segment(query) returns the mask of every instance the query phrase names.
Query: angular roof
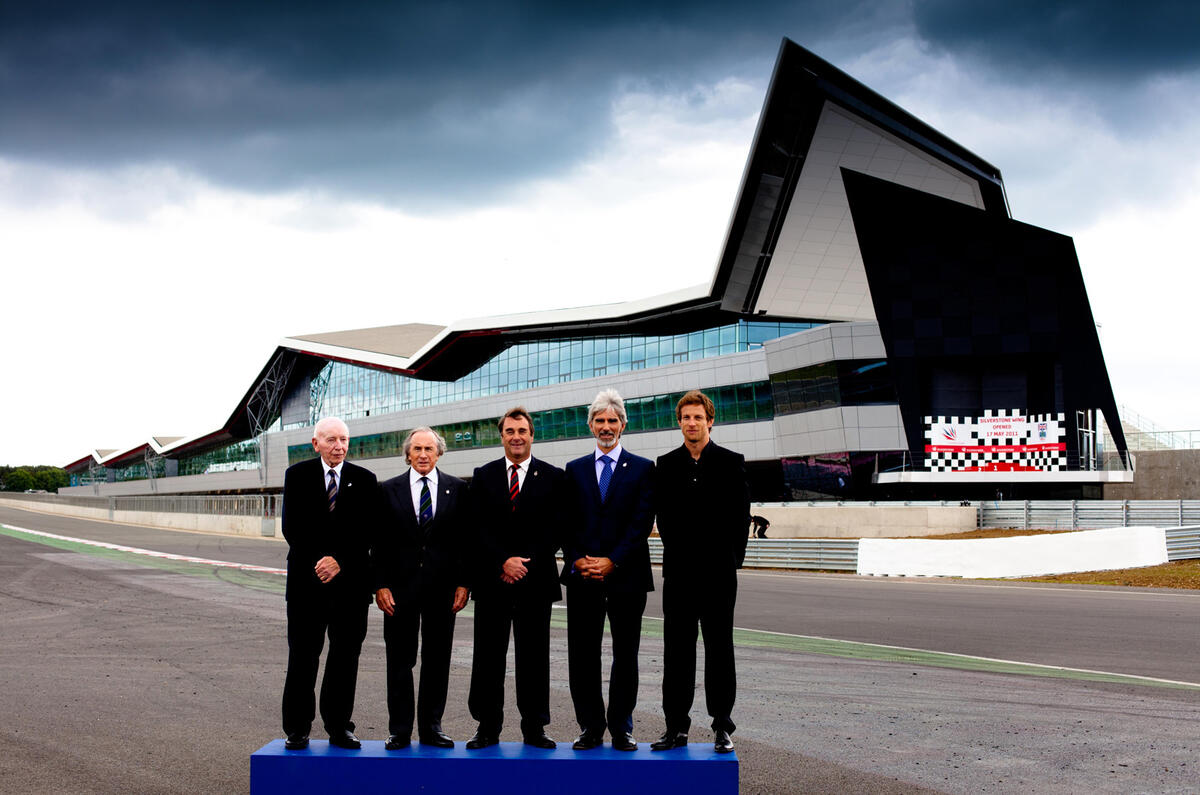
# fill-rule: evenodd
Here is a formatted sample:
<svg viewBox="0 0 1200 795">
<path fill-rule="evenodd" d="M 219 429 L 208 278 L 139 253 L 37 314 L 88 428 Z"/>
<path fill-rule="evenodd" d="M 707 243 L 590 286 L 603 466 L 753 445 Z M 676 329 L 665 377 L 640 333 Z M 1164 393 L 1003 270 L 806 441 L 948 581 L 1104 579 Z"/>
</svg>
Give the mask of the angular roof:
<svg viewBox="0 0 1200 795">
<path fill-rule="evenodd" d="M 457 380 L 516 342 L 614 334 L 661 334 L 682 333 L 747 317 L 823 320 L 856 319 L 869 304 L 861 260 L 847 257 L 809 261 L 784 251 L 777 256 L 777 245 L 791 230 L 810 225 L 808 215 L 820 215 L 826 207 L 807 202 L 802 182 L 812 164 L 837 172 L 821 137 L 831 113 L 854 128 L 878 139 L 876 164 L 886 161 L 897 148 L 920 161 L 920 165 L 949 186 L 946 191 L 965 191 L 978 207 L 1008 216 L 999 170 L 804 48 L 785 38 L 782 42 L 729 223 L 726 239 L 709 282 L 668 294 L 624 303 L 458 321 L 448 326 L 416 323 L 293 336 L 283 339 L 222 428 L 170 445 L 169 454 L 195 453 L 250 436 L 256 423 L 270 411 L 284 381 L 314 374 L 330 359 L 430 380 Z M 834 208 L 848 217 L 840 177 L 827 194 Z M 793 301 L 804 289 L 819 297 L 822 283 L 834 285 L 826 300 Z M 804 270 L 819 271 L 809 280 Z"/>
</svg>

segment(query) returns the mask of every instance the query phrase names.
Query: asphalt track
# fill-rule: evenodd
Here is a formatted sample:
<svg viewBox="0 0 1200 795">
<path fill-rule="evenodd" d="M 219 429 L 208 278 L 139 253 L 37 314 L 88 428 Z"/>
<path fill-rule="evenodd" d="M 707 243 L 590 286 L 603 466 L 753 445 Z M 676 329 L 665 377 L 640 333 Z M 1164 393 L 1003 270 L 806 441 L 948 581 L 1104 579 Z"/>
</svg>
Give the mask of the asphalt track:
<svg viewBox="0 0 1200 795">
<path fill-rule="evenodd" d="M 743 572 L 739 588 L 737 744 L 743 792 L 1196 792 L 1200 744 L 1200 683 L 1200 641 L 1200 594 L 1157 590 Z M 34 792 L 228 792 L 248 789 L 249 753 L 278 735 L 278 702 L 286 651 L 281 576 L 166 560 L 0 529 L 0 679 L 7 750 L 0 757 L 0 790 Z M 165 531 L 0 508 L 0 524 L 164 552 L 275 568 L 282 567 L 287 547 L 273 540 Z M 361 737 L 386 735 L 381 622 L 374 615 L 362 662 L 356 716 Z M 652 597 L 643 639 L 641 696 L 634 733 L 645 742 L 662 730 L 657 691 L 661 673 L 660 606 Z M 464 703 L 470 656 L 470 614 L 464 612 L 457 635 L 446 729 L 460 740 L 474 729 Z M 556 612 L 552 652 L 552 736 L 565 741 L 576 733 L 567 690 L 563 615 Z M 698 688 L 692 740 L 706 739 L 702 688 Z M 518 739 L 512 719 L 503 739 Z"/>
</svg>

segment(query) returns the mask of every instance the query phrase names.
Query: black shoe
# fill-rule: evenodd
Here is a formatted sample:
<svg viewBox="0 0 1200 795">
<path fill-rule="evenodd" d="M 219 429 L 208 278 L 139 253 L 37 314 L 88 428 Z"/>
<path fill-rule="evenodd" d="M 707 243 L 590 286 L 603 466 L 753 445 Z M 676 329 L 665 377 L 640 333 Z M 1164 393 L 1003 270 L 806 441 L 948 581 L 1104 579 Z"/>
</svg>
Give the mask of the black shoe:
<svg viewBox="0 0 1200 795">
<path fill-rule="evenodd" d="M 481 729 L 466 742 L 465 746 L 467 750 L 476 750 L 495 745 L 499 742 L 498 736 L 487 733 Z"/>
<path fill-rule="evenodd" d="M 303 750 L 309 747 L 309 735 L 306 733 L 298 733 L 289 734 L 285 742 L 285 750 Z"/>
<path fill-rule="evenodd" d="M 728 732 L 723 730 L 716 730 L 714 734 L 714 750 L 718 753 L 731 753 L 734 749 L 734 745 Z"/>
<path fill-rule="evenodd" d="M 389 751 L 398 750 L 409 747 L 411 743 L 410 737 L 406 735 L 392 734 L 387 740 L 384 747 Z"/>
<path fill-rule="evenodd" d="M 423 745 L 441 748 L 454 748 L 454 741 L 447 735 L 438 729 L 419 733 L 419 742 Z"/>
<path fill-rule="evenodd" d="M 329 736 L 329 745 L 349 750 L 360 750 L 361 744 L 357 737 L 348 729 L 342 729 L 331 732 Z"/>
<path fill-rule="evenodd" d="M 623 732 L 612 733 L 612 747 L 619 751 L 635 751 L 638 746 L 637 742 L 631 734 Z"/>
<path fill-rule="evenodd" d="M 686 732 L 681 732 L 668 729 L 663 734 L 658 740 L 652 743 L 650 747 L 652 751 L 661 751 L 684 747 L 688 744 L 688 736 Z"/>
<path fill-rule="evenodd" d="M 523 740 L 524 744 L 533 747 L 549 750 L 555 749 L 557 745 L 555 741 L 547 736 L 544 732 L 536 734 L 529 734 L 525 735 Z"/>
<path fill-rule="evenodd" d="M 574 742 L 572 746 L 573 750 L 591 750 L 603 744 L 603 730 L 599 731 L 585 730 Z"/>
</svg>

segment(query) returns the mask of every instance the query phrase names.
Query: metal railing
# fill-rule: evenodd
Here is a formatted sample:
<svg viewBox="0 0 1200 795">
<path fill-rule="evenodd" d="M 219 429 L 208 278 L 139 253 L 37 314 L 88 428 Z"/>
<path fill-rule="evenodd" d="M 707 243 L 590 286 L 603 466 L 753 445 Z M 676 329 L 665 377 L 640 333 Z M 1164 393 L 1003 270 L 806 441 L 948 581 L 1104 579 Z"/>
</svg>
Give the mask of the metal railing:
<svg viewBox="0 0 1200 795">
<path fill-rule="evenodd" d="M 110 511 L 135 511 L 233 516 L 256 516 L 264 518 L 275 518 L 281 515 L 282 495 L 176 495 L 87 497 L 46 494 L 0 493 L 0 497 L 31 502 L 45 502 L 80 507 L 95 508 Z"/>
<path fill-rule="evenodd" d="M 1200 523 L 1200 500 L 1029 500 L 1025 501 L 984 501 L 979 503 L 978 527 L 983 528 L 1055 529 L 1088 529 L 1143 526 L 1176 527 Z"/>
<path fill-rule="evenodd" d="M 1166 542 L 1169 561 L 1200 558 L 1200 525 L 1182 527 L 1166 529 Z"/>
<path fill-rule="evenodd" d="M 1049 500 L 1045 501 L 986 501 L 970 504 L 977 509 L 979 528 L 1061 529 L 1065 530 L 1113 527 L 1153 526 L 1166 528 L 1169 560 L 1200 558 L 1200 500 L 1119 501 Z M 50 494 L 1 493 L 0 497 L 30 502 L 47 502 L 108 510 L 111 516 L 113 511 L 139 511 L 261 517 L 269 520 L 280 516 L 282 495 L 252 495 L 244 496 L 198 495 L 103 497 L 69 497 Z M 859 539 L 748 539 L 745 565 L 750 568 L 761 568 L 856 571 Z M 957 501 L 912 501 L 906 502 L 813 502 L 773 503 L 772 506 L 961 506 Z M 651 558 L 656 564 L 662 561 L 662 542 L 656 535 L 649 540 Z"/>
<path fill-rule="evenodd" d="M 858 539 L 767 539 L 749 538 L 744 566 L 748 568 L 760 568 L 857 571 Z M 651 537 L 649 541 L 651 562 L 662 563 L 662 541 L 657 537 Z"/>
</svg>

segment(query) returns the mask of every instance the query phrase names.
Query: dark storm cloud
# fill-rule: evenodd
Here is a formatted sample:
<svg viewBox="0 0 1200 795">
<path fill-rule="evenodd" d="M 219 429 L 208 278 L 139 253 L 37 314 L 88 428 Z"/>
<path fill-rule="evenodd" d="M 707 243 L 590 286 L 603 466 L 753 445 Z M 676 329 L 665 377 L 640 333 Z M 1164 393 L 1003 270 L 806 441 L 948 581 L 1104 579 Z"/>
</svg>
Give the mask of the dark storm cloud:
<svg viewBox="0 0 1200 795">
<path fill-rule="evenodd" d="M 1192 0 L 1066 0 L 1005 0 L 1001 2 L 964 2 L 960 0 L 916 0 L 914 17 L 919 35 L 930 44 L 959 56 L 976 57 L 1013 72 L 1044 72 L 1076 78 L 1137 82 L 1147 77 L 1192 71 L 1200 66 L 1200 4 Z"/>
<path fill-rule="evenodd" d="M 744 71 L 764 80 L 782 36 L 819 36 L 855 7 L 823 12 L 833 4 L 784 2 L 741 8 L 725 3 L 609 3 L 579 6 L 555 2 L 402 4 L 376 2 L 178 3 L 156 2 L 64 3 L 8 3 L 0 13 L 0 157 L 99 169 L 137 163 L 172 163 L 222 183 L 250 189 L 309 188 L 408 202 L 420 196 L 463 201 L 514 180 L 553 172 L 589 153 L 610 135 L 610 105 L 618 87 L 632 80 L 660 88 L 688 88 L 698 81 Z"/>
</svg>

